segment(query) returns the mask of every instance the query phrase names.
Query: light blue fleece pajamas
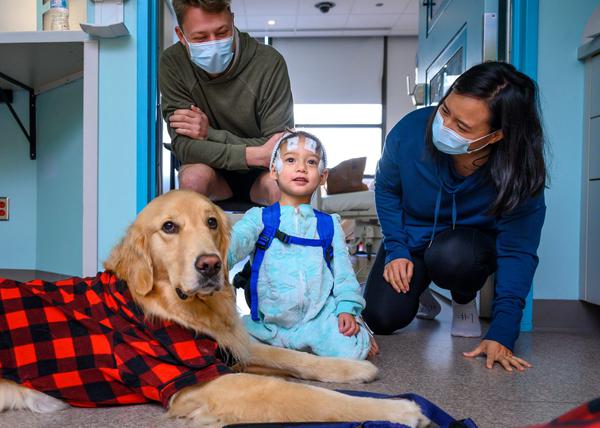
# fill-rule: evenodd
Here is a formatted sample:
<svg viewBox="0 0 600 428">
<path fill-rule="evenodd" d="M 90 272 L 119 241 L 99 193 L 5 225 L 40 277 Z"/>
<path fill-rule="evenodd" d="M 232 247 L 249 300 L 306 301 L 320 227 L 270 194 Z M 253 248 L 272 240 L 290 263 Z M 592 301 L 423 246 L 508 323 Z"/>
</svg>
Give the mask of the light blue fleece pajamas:
<svg viewBox="0 0 600 428">
<path fill-rule="evenodd" d="M 370 336 L 363 326 L 357 335 L 348 337 L 339 332 L 337 315 L 346 312 L 358 317 L 365 304 L 349 258 L 339 217 L 334 215 L 334 222 L 332 274 L 324 260 L 322 248 L 283 243 L 275 238 L 266 252 L 260 270 L 257 289 L 260 321 L 253 321 L 249 315 L 243 316 L 243 321 L 250 334 L 258 340 L 275 346 L 310 351 L 318 355 L 359 359 L 366 358 L 370 345 Z M 232 266 L 254 252 L 256 242 L 263 229 L 262 208 L 252 208 L 233 227 L 227 263 Z M 317 220 L 311 205 L 303 204 L 297 208 L 281 205 L 280 230 L 288 235 L 311 239 L 318 239 Z"/>
</svg>

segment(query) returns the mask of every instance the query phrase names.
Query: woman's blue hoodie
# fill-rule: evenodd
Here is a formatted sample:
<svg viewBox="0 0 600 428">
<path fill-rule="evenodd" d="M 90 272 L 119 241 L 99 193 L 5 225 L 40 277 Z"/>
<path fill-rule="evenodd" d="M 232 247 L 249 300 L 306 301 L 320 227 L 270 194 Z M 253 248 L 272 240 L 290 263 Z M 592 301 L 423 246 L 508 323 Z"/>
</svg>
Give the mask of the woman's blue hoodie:
<svg viewBox="0 0 600 428">
<path fill-rule="evenodd" d="M 488 233 L 496 238 L 497 266 L 492 322 L 485 338 L 496 341 L 512 350 L 519 334 L 521 320 L 526 297 L 529 292 L 538 262 L 537 251 L 545 215 L 544 192 L 525 201 L 508 213 L 497 216 L 490 215 L 489 211 L 497 193 L 491 180 L 488 163 L 469 176 L 463 177 L 455 172 L 451 156 L 441 154 L 441 161 L 436 161 L 425 144 L 425 132 L 430 117 L 436 109 L 431 107 L 417 110 L 407 115 L 395 126 L 387 137 L 382 156 L 379 162 L 376 175 L 376 205 L 384 237 L 384 247 L 386 251 L 386 263 L 397 258 L 411 259 L 411 252 L 422 251 L 437 234 L 455 226 L 472 227 Z"/>
</svg>

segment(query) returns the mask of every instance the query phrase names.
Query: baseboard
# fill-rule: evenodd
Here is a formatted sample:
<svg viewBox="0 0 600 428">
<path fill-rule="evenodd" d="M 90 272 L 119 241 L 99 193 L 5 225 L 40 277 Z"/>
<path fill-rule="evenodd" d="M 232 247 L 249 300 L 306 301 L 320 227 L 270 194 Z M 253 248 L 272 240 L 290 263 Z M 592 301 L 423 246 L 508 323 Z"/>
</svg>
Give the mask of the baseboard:
<svg viewBox="0 0 600 428">
<path fill-rule="evenodd" d="M 557 300 L 535 299 L 533 303 L 533 327 L 534 331 L 570 332 L 584 333 L 597 333 L 600 329 L 600 306 L 576 300 Z"/>
<path fill-rule="evenodd" d="M 52 282 L 61 280 L 73 276 L 71 275 L 67 275 L 51 272 L 42 271 L 38 270 L 18 269 L 0 269 L 0 278 L 10 279 L 16 281 L 22 282 L 26 282 L 35 279 L 40 279 L 46 281 Z"/>
</svg>

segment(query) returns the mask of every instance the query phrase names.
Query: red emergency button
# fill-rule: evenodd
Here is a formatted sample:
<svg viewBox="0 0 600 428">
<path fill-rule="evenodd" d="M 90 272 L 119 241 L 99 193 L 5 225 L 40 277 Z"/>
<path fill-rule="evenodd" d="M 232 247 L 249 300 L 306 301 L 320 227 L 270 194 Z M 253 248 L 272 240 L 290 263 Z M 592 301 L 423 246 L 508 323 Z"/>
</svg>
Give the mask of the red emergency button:
<svg viewBox="0 0 600 428">
<path fill-rule="evenodd" d="M 6 203 L 4 201 L 0 201 L 0 209 L 2 209 L 6 208 Z"/>
<path fill-rule="evenodd" d="M 0 209 L 0 217 L 2 217 L 6 216 L 6 211 L 4 209 Z"/>
</svg>

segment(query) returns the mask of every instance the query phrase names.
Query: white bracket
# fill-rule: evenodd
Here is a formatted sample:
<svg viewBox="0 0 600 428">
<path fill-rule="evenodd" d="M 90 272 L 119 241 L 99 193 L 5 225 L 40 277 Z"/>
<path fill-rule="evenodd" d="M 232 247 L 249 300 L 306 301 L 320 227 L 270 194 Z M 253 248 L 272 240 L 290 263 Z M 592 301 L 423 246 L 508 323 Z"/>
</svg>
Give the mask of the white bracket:
<svg viewBox="0 0 600 428">
<path fill-rule="evenodd" d="M 94 4 L 94 13 L 95 23 L 81 23 L 81 29 L 92 36 L 103 38 L 114 38 L 129 35 L 129 32 L 124 23 L 124 11 L 123 0 L 92 0 Z"/>
<path fill-rule="evenodd" d="M 422 83 L 416 83 L 411 87 L 410 76 L 407 75 L 406 78 L 407 91 L 407 95 L 411 97 L 412 102 L 414 106 L 421 106 L 425 105 L 425 98 L 426 84 Z"/>
</svg>

